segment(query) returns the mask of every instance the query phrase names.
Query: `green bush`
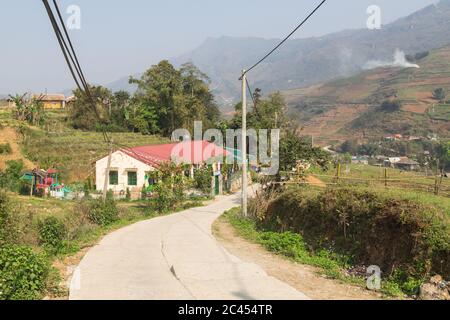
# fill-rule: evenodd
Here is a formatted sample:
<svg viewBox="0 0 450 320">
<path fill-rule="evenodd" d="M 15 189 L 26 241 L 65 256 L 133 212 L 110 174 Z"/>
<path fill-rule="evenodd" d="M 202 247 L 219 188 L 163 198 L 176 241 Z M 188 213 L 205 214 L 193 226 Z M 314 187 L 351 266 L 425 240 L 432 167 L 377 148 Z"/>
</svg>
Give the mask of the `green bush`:
<svg viewBox="0 0 450 320">
<path fill-rule="evenodd" d="M 160 212 L 165 212 L 170 210 L 173 209 L 176 203 L 176 198 L 172 187 L 169 183 L 165 182 L 160 182 L 155 186 L 154 190 L 157 196 L 156 200 L 156 209 Z"/>
<path fill-rule="evenodd" d="M 395 112 L 400 110 L 402 106 L 401 102 L 398 100 L 386 100 L 381 104 L 380 109 L 381 111 L 390 113 L 391 112 Z"/>
<path fill-rule="evenodd" d="M 10 213 L 11 208 L 10 201 L 8 197 L 4 191 L 0 190 L 0 245 L 5 242 L 7 242 L 10 237 L 11 230 L 10 225 L 11 216 Z"/>
<path fill-rule="evenodd" d="M 34 253 L 32 249 L 28 247 L 10 245 L 0 246 L 0 300 L 27 300 L 40 299 L 46 286 L 46 282 L 49 271 L 49 264 L 45 256 Z"/>
<path fill-rule="evenodd" d="M 90 221 L 91 222 L 100 226 L 106 226 L 111 224 L 115 222 L 119 219 L 119 213 L 118 209 L 114 200 L 109 198 L 105 201 L 99 200 L 93 200 L 89 201 L 87 211 L 86 209 L 87 216 Z"/>
<path fill-rule="evenodd" d="M 317 195 L 306 194 L 299 189 L 285 191 L 275 200 L 270 203 L 261 223 L 263 227 L 279 232 L 291 231 L 302 235 L 307 244 L 316 250 L 324 249 L 351 257 L 353 263 L 357 263 L 378 265 L 387 275 L 394 270 L 403 270 L 404 276 L 401 281 L 405 291 L 411 291 L 414 283 L 413 279 L 422 279 L 426 274 L 438 273 L 450 279 L 450 226 L 447 217 L 436 208 L 423 205 L 415 201 L 391 198 L 367 191 L 348 188 L 331 188 Z"/>
<path fill-rule="evenodd" d="M 209 195 L 211 191 L 211 183 L 212 171 L 210 167 L 206 166 L 207 167 L 200 168 L 199 170 L 195 171 L 194 176 L 195 187 L 202 191 L 204 193 Z"/>
<path fill-rule="evenodd" d="M 67 231 L 65 226 L 63 222 L 54 217 L 49 217 L 39 222 L 38 227 L 40 244 L 44 246 L 44 247 L 52 252 L 56 253 L 60 251 L 64 244 L 64 240 L 67 236 Z"/>
<path fill-rule="evenodd" d="M 300 234 L 289 232 L 280 233 L 274 232 L 263 232 L 260 238 L 261 243 L 266 246 L 269 250 L 274 252 L 283 254 L 287 256 L 295 258 L 298 253 L 306 250 L 303 239 Z"/>
<path fill-rule="evenodd" d="M 15 160 L 11 160 L 6 162 L 7 167 L 5 171 L 0 173 L 0 188 L 4 188 L 14 192 L 18 192 L 20 188 L 21 182 L 20 177 L 22 176 L 22 172 L 24 168 L 24 164 L 22 160 L 17 161 Z"/>
<path fill-rule="evenodd" d="M 5 143 L 7 144 L 0 144 L 0 155 L 3 154 L 4 154 L 8 155 L 12 153 L 12 149 L 9 143 Z"/>
</svg>

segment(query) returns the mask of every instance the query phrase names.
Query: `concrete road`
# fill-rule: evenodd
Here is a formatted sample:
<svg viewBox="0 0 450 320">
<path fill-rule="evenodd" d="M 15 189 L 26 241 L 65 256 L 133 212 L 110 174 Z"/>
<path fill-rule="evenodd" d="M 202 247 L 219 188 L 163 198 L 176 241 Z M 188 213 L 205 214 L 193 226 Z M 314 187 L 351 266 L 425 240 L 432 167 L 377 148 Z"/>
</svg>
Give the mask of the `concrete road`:
<svg viewBox="0 0 450 320">
<path fill-rule="evenodd" d="M 70 299 L 75 300 L 126 300 L 130 299 L 145 300 L 212 299 L 225 300 L 248 299 L 254 300 L 275 299 L 308 299 L 305 295 L 286 284 L 266 274 L 265 270 L 254 264 L 244 262 L 229 253 L 216 242 L 211 233 L 212 223 L 225 211 L 240 204 L 239 195 L 220 197 L 213 203 L 205 207 L 195 208 L 178 213 L 141 222 L 119 230 L 107 236 L 96 246 L 89 251 L 81 262 L 71 281 Z"/>
</svg>

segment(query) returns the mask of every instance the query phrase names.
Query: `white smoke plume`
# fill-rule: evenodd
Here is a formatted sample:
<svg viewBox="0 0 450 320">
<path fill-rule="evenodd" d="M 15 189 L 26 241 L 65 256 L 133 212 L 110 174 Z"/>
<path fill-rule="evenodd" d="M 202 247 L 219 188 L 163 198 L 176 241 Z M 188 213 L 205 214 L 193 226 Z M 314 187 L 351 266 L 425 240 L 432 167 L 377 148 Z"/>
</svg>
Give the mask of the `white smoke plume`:
<svg viewBox="0 0 450 320">
<path fill-rule="evenodd" d="M 374 60 L 367 62 L 363 68 L 367 70 L 382 67 L 390 67 L 411 68 L 420 68 L 420 66 L 419 65 L 408 62 L 407 60 L 404 52 L 398 49 L 396 49 L 393 59 L 395 60 L 391 61 L 386 61 Z"/>
</svg>

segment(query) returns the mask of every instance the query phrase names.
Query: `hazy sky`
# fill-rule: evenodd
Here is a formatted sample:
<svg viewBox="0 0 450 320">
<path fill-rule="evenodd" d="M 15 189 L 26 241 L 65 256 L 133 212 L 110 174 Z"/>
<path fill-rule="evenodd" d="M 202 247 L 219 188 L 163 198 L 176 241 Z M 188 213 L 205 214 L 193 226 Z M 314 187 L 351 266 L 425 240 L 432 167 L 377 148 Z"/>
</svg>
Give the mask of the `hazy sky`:
<svg viewBox="0 0 450 320">
<path fill-rule="evenodd" d="M 78 5 L 81 10 L 81 29 L 70 32 L 88 82 L 106 84 L 122 77 L 141 72 L 159 60 L 174 57 L 194 49 L 209 37 L 232 36 L 251 36 L 267 38 L 282 38 L 318 4 L 318 0 L 123 0 L 59 0 L 60 7 L 65 12 L 69 5 Z M 17 93 L 28 91 L 42 91 L 57 92 L 74 86 L 41 1 L 37 0 L 0 0 L 0 94 Z M 294 37 L 299 38 L 316 36 L 345 29 L 365 27 L 367 18 L 366 10 L 369 5 L 378 5 L 382 10 L 382 23 L 386 24 L 437 1 L 432 0 L 329 0 L 325 5 Z"/>
</svg>

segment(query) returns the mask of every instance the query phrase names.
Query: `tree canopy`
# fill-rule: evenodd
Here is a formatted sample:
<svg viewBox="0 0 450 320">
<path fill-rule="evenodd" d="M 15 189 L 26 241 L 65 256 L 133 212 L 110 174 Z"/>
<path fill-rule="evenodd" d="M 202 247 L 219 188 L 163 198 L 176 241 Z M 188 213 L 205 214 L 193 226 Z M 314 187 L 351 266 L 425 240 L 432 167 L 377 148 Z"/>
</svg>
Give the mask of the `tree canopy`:
<svg viewBox="0 0 450 320">
<path fill-rule="evenodd" d="M 133 131 L 145 134 L 161 134 L 169 137 L 175 129 L 182 128 L 192 130 L 194 121 L 203 121 L 203 126 L 207 128 L 214 126 L 219 119 L 220 113 L 209 87 L 209 78 L 191 63 L 183 64 L 179 70 L 165 60 L 149 69 L 139 78 L 130 78 L 130 82 L 137 85 L 137 91 L 132 95 L 124 91 L 112 93 L 109 89 L 99 86 L 90 86 L 91 98 L 87 97 L 82 91 L 74 90 L 76 100 L 69 114 L 74 128 L 85 130 L 98 130 L 103 126 L 107 126 L 109 131 Z"/>
</svg>

